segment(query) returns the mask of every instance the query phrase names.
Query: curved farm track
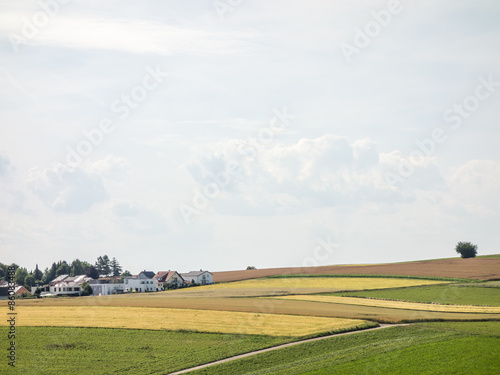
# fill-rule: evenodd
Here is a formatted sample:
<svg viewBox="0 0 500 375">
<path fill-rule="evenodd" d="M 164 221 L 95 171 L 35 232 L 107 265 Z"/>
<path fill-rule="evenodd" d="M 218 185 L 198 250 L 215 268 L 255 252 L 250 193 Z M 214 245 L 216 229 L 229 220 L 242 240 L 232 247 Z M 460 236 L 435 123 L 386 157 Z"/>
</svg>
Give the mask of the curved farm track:
<svg viewBox="0 0 500 375">
<path fill-rule="evenodd" d="M 233 271 L 213 272 L 213 276 L 214 282 L 222 282 L 235 281 L 277 275 L 300 274 L 337 274 L 380 275 L 397 275 L 431 277 L 461 278 L 481 280 L 491 280 L 500 279 L 500 256 L 480 257 L 466 259 L 456 258 L 399 263 L 364 265 L 347 265 L 308 267 L 272 268 L 266 269 Z"/>
<path fill-rule="evenodd" d="M 187 373 L 192 371 L 199 370 L 212 366 L 247 357 L 267 352 L 284 348 L 318 340 L 322 340 L 338 336 L 352 334 L 369 331 L 387 328 L 397 326 L 405 326 L 410 324 L 384 324 L 377 327 L 354 331 L 345 332 L 319 337 L 298 341 L 293 342 L 272 347 L 251 352 L 227 358 L 213 362 L 186 369 L 168 374 L 171 375 L 178 375 Z"/>
</svg>

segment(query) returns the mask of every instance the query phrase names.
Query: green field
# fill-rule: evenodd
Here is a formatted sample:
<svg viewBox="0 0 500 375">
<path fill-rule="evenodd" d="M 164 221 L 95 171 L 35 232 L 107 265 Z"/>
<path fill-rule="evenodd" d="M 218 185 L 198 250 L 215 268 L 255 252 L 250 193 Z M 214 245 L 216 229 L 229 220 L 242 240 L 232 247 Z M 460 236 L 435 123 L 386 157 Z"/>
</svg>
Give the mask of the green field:
<svg viewBox="0 0 500 375">
<path fill-rule="evenodd" d="M 98 297 L 28 299 L 17 301 L 17 368 L 9 368 L 6 360 L 0 362 L 0 374 L 165 374 L 249 352 L 308 337 L 372 326 L 382 323 L 423 322 L 317 340 L 217 365 L 191 373 L 196 374 L 429 374 L 491 374 L 500 373 L 500 313 L 496 312 L 500 305 L 500 281 L 451 283 L 447 281 L 391 277 L 285 277 L 248 280 L 166 292 L 128 294 Z M 8 325 L 6 319 L 0 327 Z"/>
<path fill-rule="evenodd" d="M 494 306 L 500 306 L 500 288 L 490 287 L 494 284 L 489 283 L 485 283 L 484 287 L 478 286 L 478 284 L 472 284 L 475 286 L 447 285 L 424 286 L 395 289 L 368 290 L 355 292 L 346 292 L 331 294 L 334 295 L 387 299 L 414 302 L 466 305 L 474 305 L 479 306 L 483 305 Z"/>
<path fill-rule="evenodd" d="M 105 374 L 162 374 L 262 348 L 294 340 L 290 338 L 253 335 L 240 335 L 141 330 L 122 329 L 49 327 L 17 327 L 16 347 L 17 353 L 17 364 L 15 369 L 8 367 L 6 356 L 0 362 L 0 374 L 69 374 L 73 373 L 94 375 Z M 8 344 L 2 341 L 5 352 Z"/>
<path fill-rule="evenodd" d="M 254 375 L 267 374 L 446 374 L 496 374 L 500 372 L 500 322 L 458 323 L 421 323 L 410 326 L 389 328 L 381 330 L 337 337 L 299 345 L 238 360 L 196 371 L 189 374 L 250 374 Z"/>
</svg>

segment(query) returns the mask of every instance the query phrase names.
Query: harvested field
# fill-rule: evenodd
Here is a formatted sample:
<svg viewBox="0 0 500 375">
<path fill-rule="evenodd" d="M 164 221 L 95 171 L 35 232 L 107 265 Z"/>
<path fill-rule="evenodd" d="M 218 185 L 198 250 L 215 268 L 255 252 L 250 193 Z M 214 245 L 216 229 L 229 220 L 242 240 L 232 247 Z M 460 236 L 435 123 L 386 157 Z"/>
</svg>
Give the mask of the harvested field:
<svg viewBox="0 0 500 375">
<path fill-rule="evenodd" d="M 299 274 L 349 274 L 372 275 L 399 275 L 429 277 L 462 278 L 482 280 L 489 280 L 500 279 L 500 257 L 496 256 L 486 257 L 487 256 L 466 259 L 454 258 L 413 262 L 367 265 L 351 265 L 347 266 L 339 265 L 311 267 L 272 268 L 268 269 L 214 272 L 213 275 L 214 282 L 222 282 L 244 280 L 276 275 Z"/>
<path fill-rule="evenodd" d="M 157 307 L 204 310 L 250 312 L 308 316 L 331 317 L 370 320 L 382 323 L 400 323 L 405 321 L 440 320 L 500 320 L 500 314 L 460 313 L 425 311 L 416 311 L 378 307 L 290 300 L 258 298 L 224 298 L 220 297 L 206 298 L 195 297 L 191 298 L 164 298 L 166 292 L 135 295 L 100 297 L 66 298 L 58 298 L 50 299 L 17 301 L 19 311 L 30 306 L 113 306 Z"/>
<path fill-rule="evenodd" d="M 82 306 L 64 307 L 25 307 L 18 310 L 17 316 L 18 326 L 86 327 L 103 328 L 124 328 L 158 330 L 181 330 L 203 332 L 239 334 L 252 334 L 276 336 L 292 336 L 296 337 L 319 334 L 326 332 L 339 332 L 376 326 L 376 323 L 353 319 L 347 319 L 255 313 L 185 309 L 120 307 Z M 6 319 L 0 325 L 8 326 Z"/>
<path fill-rule="evenodd" d="M 311 295 L 295 295 L 293 296 L 289 296 L 275 297 L 280 299 L 293 300 L 309 301 L 329 303 L 335 303 L 366 306 L 372 306 L 399 309 L 426 311 L 451 312 L 480 313 L 491 313 L 500 314 L 500 307 L 482 306 L 456 305 L 444 305 L 425 303 L 421 303 L 397 301 L 382 300 L 367 298 L 333 296 Z"/>
<path fill-rule="evenodd" d="M 215 284 L 189 289 L 175 291 L 170 293 L 177 295 L 184 295 L 189 296 L 194 293 L 205 296 L 207 292 L 222 291 L 227 294 L 230 290 L 237 290 L 238 296 L 246 291 L 250 291 L 249 295 L 257 296 L 262 295 L 273 295 L 288 294 L 313 293 L 341 291 L 364 290 L 406 287 L 428 285 L 445 284 L 448 282 L 430 280 L 412 279 L 384 278 L 360 278 L 352 277 L 346 278 L 338 277 L 334 278 L 324 277 L 296 277 L 292 278 L 272 278 L 254 279 L 228 283 Z M 211 294 L 214 296 L 223 296 L 221 295 Z"/>
</svg>

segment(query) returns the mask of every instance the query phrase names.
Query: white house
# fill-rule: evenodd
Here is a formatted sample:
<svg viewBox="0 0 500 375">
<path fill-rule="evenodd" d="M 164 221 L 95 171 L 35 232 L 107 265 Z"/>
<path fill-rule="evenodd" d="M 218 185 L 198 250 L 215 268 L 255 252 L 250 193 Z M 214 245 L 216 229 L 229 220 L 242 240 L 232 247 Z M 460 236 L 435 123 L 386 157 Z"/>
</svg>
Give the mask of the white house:
<svg viewBox="0 0 500 375">
<path fill-rule="evenodd" d="M 195 283 L 204 285 L 213 283 L 213 275 L 209 271 L 205 271 L 202 270 L 198 271 L 192 271 L 188 273 L 181 273 L 181 276 L 186 282 L 191 283 L 193 279 Z"/>
<path fill-rule="evenodd" d="M 81 286 L 84 282 L 93 280 L 85 275 L 72 276 L 66 275 L 60 275 L 48 284 L 40 287 L 36 286 L 32 287 L 32 293 L 33 295 L 37 288 L 40 288 L 41 292 L 41 296 L 60 295 L 80 295 L 81 291 Z"/>
<path fill-rule="evenodd" d="M 123 277 L 124 281 L 124 292 L 130 292 L 134 291 L 139 292 L 143 292 L 158 291 L 158 286 L 157 281 L 154 277 L 155 273 L 151 271 L 142 271 L 139 275 L 135 276 L 128 276 Z"/>
<path fill-rule="evenodd" d="M 103 277 L 105 278 L 100 278 L 96 280 L 91 280 L 90 283 L 93 291 L 93 295 L 99 296 L 124 293 L 125 287 L 123 278 L 119 277 Z"/>
</svg>

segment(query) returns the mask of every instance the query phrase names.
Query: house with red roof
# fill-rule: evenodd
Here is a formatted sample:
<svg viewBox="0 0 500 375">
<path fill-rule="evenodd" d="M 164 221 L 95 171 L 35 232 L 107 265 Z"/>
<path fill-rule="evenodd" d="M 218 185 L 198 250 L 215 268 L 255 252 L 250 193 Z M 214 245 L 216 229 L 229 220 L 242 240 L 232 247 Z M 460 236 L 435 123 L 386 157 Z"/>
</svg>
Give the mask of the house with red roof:
<svg viewBox="0 0 500 375">
<path fill-rule="evenodd" d="M 158 271 L 154 276 L 154 277 L 157 281 L 159 290 L 165 290 L 167 285 L 174 285 L 178 287 L 185 284 L 185 282 L 181 275 L 178 272 L 174 271 Z"/>
</svg>

